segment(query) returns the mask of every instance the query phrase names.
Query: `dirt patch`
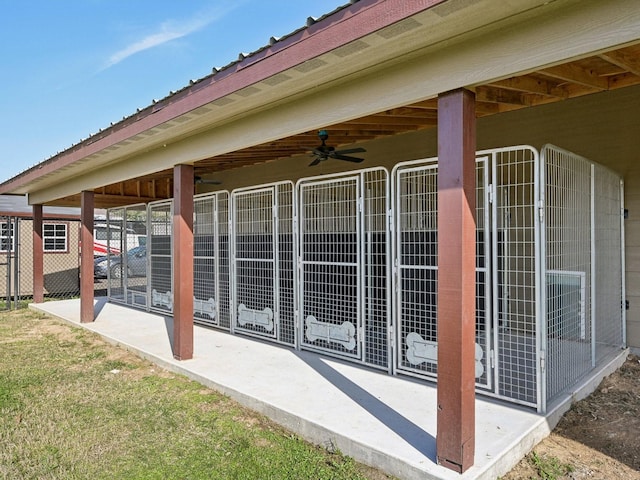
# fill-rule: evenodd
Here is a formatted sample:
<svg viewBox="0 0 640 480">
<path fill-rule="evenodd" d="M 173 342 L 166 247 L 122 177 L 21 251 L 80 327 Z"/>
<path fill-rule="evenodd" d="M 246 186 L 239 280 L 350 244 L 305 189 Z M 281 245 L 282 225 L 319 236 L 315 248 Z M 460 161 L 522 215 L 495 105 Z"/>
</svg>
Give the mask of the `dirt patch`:
<svg viewBox="0 0 640 480">
<path fill-rule="evenodd" d="M 640 357 L 631 354 L 622 367 L 604 380 L 593 394 L 573 406 L 563 417 L 550 436 L 545 439 L 502 480 L 531 479 L 549 479 L 636 480 L 640 479 Z"/>
</svg>

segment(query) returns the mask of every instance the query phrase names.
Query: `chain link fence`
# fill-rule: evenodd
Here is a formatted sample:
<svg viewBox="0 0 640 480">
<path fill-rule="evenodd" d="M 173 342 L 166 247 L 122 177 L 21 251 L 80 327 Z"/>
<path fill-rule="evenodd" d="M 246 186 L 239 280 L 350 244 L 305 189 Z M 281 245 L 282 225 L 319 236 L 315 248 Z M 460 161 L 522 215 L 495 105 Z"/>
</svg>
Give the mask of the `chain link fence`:
<svg viewBox="0 0 640 480">
<path fill-rule="evenodd" d="M 5 310 L 23 307 L 33 300 L 33 220 L 29 218 L 6 216 L 0 216 L 0 310 Z M 80 263 L 80 220 L 47 218 L 43 222 L 43 250 L 44 293 L 45 299 L 61 299 L 79 297 L 80 293 L 79 271 Z"/>
</svg>

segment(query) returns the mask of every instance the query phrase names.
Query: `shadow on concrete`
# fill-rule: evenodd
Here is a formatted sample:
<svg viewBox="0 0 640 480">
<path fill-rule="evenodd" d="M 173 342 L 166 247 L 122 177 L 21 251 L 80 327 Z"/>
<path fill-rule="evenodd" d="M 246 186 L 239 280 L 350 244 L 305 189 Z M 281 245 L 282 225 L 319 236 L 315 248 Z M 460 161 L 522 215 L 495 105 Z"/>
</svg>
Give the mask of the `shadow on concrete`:
<svg viewBox="0 0 640 480">
<path fill-rule="evenodd" d="M 167 316 L 162 317 L 164 318 L 165 327 L 168 339 L 171 347 L 171 351 L 174 352 L 174 324 L 173 319 L 174 318 Z"/>
<path fill-rule="evenodd" d="M 103 309 L 104 307 L 108 302 L 108 298 L 106 297 L 96 297 L 94 301 L 94 319 L 96 319 Z"/>
<path fill-rule="evenodd" d="M 436 463 L 436 438 L 417 425 L 336 370 L 329 365 L 320 357 L 297 352 L 297 356 L 327 380 L 403 439 L 420 453 Z"/>
</svg>

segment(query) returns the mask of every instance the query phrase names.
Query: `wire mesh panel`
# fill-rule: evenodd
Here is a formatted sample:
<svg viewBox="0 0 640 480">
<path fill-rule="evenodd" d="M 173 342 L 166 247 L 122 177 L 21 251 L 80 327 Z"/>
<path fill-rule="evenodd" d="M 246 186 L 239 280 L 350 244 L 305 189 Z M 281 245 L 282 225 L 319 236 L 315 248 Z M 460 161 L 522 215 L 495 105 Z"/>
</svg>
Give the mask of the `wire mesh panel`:
<svg viewBox="0 0 640 480">
<path fill-rule="evenodd" d="M 598 364 L 611 353 L 617 351 L 624 346 L 624 309 L 622 251 L 623 194 L 622 181 L 618 175 L 602 166 L 593 164 L 594 187 L 595 251 L 596 256 L 594 260 L 595 280 L 595 360 Z"/>
<path fill-rule="evenodd" d="M 217 224 L 218 234 L 217 238 L 218 250 L 218 299 L 217 303 L 218 307 L 218 324 L 221 328 L 230 329 L 231 325 L 231 304 L 230 293 L 231 289 L 230 276 L 230 243 L 231 239 L 230 226 L 230 209 L 229 196 L 227 192 L 219 192 L 216 197 L 217 207 Z"/>
<path fill-rule="evenodd" d="M 125 283 L 125 279 L 121 267 L 115 267 L 112 271 L 111 266 L 119 263 L 121 252 L 125 251 L 125 240 L 122 234 L 126 229 L 126 214 L 124 208 L 112 208 L 107 211 L 107 221 L 103 236 L 94 232 L 94 241 L 104 245 L 106 252 L 106 260 L 94 261 L 94 276 L 101 278 L 107 278 L 108 284 L 108 296 L 110 300 L 121 302 L 126 302 Z"/>
<path fill-rule="evenodd" d="M 361 174 L 363 200 L 363 244 L 362 248 L 363 256 L 363 305 L 365 334 L 364 339 L 364 361 L 368 364 L 391 370 L 392 358 L 390 346 L 390 295 L 391 289 L 390 266 L 391 242 L 388 226 L 390 207 L 388 172 L 383 169 L 364 170 Z"/>
<path fill-rule="evenodd" d="M 292 183 L 284 182 L 247 189 L 239 189 L 232 192 L 232 210 L 233 240 L 233 327 L 235 331 L 271 339 L 278 342 L 294 344 L 294 318 L 292 281 L 293 277 L 293 261 L 287 261 L 287 255 L 292 258 L 293 233 Z"/>
<path fill-rule="evenodd" d="M 401 371 L 425 375 L 436 375 L 437 369 L 437 164 L 432 161 L 419 166 L 405 167 L 401 164 L 394 169 L 394 212 L 396 240 L 395 274 L 396 278 L 396 342 L 398 346 L 396 353 L 396 368 Z"/>
<path fill-rule="evenodd" d="M 437 374 L 437 300 L 438 254 L 437 159 L 400 163 L 393 171 L 394 181 L 395 263 L 396 267 L 395 278 L 396 306 L 395 310 L 396 340 L 398 347 L 395 360 L 397 370 L 413 375 L 432 377 Z M 488 362 L 490 347 L 490 293 L 488 251 L 489 239 L 488 230 L 487 185 L 488 171 L 486 158 L 479 158 L 476 163 L 476 224 L 476 344 L 475 348 L 476 366 L 476 382 L 478 386 L 491 387 L 491 377 Z"/>
<path fill-rule="evenodd" d="M 538 152 L 531 147 L 524 146 L 493 150 L 485 153 L 491 157 L 494 191 L 492 219 L 493 293 L 493 305 L 496 364 L 496 395 L 524 405 L 537 406 L 539 401 L 538 378 L 539 351 L 537 296 L 539 279 L 537 269 L 539 254 L 537 243 L 539 225 L 538 208 Z"/>
<path fill-rule="evenodd" d="M 545 181 L 545 206 L 546 290 L 546 345 L 547 359 L 546 400 L 552 400 L 610 354 L 617 351 L 624 344 L 623 305 L 622 236 L 621 222 L 622 196 L 620 177 L 607 169 L 573 153 L 548 145 L 542 151 L 543 158 L 542 171 Z"/>
<path fill-rule="evenodd" d="M 279 323 L 278 335 L 281 342 L 292 345 L 296 344 L 296 327 L 295 276 L 295 267 L 294 263 L 295 253 L 295 245 L 293 220 L 295 216 L 294 208 L 293 189 L 293 183 L 284 183 L 278 185 L 276 189 L 277 205 L 277 213 L 278 277 Z"/>
<path fill-rule="evenodd" d="M 361 227 L 359 219 L 360 179 L 358 175 L 348 177 L 328 180 L 304 181 L 299 184 L 300 240 L 300 260 L 302 291 L 300 295 L 300 304 L 302 327 L 301 345 L 306 348 L 320 350 L 347 357 L 362 359 L 361 332 L 362 319 L 360 278 L 361 256 L 360 242 Z"/>
<path fill-rule="evenodd" d="M 369 169 L 342 175 L 302 179 L 298 184 L 300 290 L 301 334 L 301 345 L 307 349 L 322 351 L 337 356 L 355 359 L 379 368 L 390 369 L 389 314 L 389 244 L 387 223 L 388 205 L 388 172 L 384 169 Z"/>
<path fill-rule="evenodd" d="M 221 276 L 220 221 L 221 218 L 225 232 L 228 224 L 227 214 L 228 192 L 217 192 L 196 197 L 194 201 L 194 317 L 196 322 L 209 326 L 223 326 L 228 329 L 229 308 L 228 293 L 228 270 L 223 283 Z M 225 313 L 226 324 L 221 324 L 221 312 Z M 224 256 L 227 268 L 228 268 L 228 256 Z M 228 255 L 228 249 L 222 252 Z M 220 209 L 224 211 L 220 216 Z M 220 295 L 224 293 L 224 299 Z"/>
<path fill-rule="evenodd" d="M 161 201 L 148 204 L 148 220 L 147 247 L 149 251 L 149 269 L 150 309 L 162 312 L 173 312 L 173 283 L 172 268 L 173 264 L 172 249 L 172 201 Z"/>
<path fill-rule="evenodd" d="M 124 248 L 121 252 L 119 264 L 112 264 L 111 270 L 120 273 L 121 278 L 125 278 L 126 290 L 126 302 L 130 305 L 142 307 L 146 307 L 148 294 L 147 284 L 148 268 L 148 260 L 146 240 L 147 218 L 147 206 L 142 204 L 125 207 L 125 228 L 122 233 Z"/>
</svg>

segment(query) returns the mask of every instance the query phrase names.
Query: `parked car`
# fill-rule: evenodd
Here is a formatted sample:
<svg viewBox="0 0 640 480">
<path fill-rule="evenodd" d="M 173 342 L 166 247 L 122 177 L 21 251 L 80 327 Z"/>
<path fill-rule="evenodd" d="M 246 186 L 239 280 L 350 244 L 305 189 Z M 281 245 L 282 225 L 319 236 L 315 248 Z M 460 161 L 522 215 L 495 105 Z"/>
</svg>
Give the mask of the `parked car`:
<svg viewBox="0 0 640 480">
<path fill-rule="evenodd" d="M 123 256 L 119 255 L 109 257 L 104 256 L 94 257 L 94 278 L 107 278 L 109 271 L 111 278 L 122 278 L 124 274 Z M 126 258 L 127 275 L 130 277 L 139 276 L 145 276 L 147 271 L 147 263 L 146 246 L 142 245 L 133 248 L 127 251 Z"/>
</svg>

